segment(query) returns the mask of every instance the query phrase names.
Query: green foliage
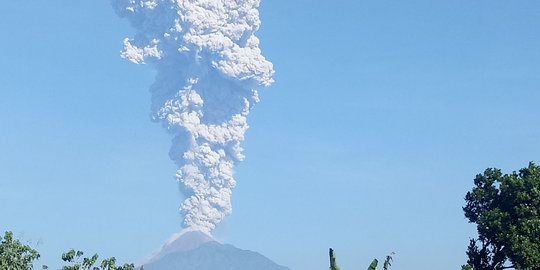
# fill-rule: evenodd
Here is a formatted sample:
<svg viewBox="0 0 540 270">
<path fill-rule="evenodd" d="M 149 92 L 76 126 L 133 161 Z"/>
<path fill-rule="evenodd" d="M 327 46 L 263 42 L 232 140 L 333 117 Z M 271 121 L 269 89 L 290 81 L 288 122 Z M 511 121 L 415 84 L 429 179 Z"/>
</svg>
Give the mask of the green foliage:
<svg viewBox="0 0 540 270">
<path fill-rule="evenodd" d="M 19 240 L 14 240 L 12 231 L 5 232 L 3 239 L 0 235 L 0 269 L 5 270 L 16 270 L 33 269 L 33 262 L 40 257 L 39 253 L 31 247 L 27 245 L 22 244 Z"/>
<path fill-rule="evenodd" d="M 331 248 L 329 249 L 330 265 L 330 270 L 340 270 L 340 269 L 337 264 L 334 250 Z"/>
<path fill-rule="evenodd" d="M 62 260 L 70 265 L 62 267 L 62 270 L 134 270 L 135 268 L 133 264 L 125 264 L 122 266 L 116 266 L 116 259 L 113 257 L 106 259 L 101 262 L 100 267 L 94 266 L 98 260 L 99 256 L 95 254 L 91 257 L 81 257 L 85 254 L 81 251 L 75 251 L 73 249 L 63 254 L 62 255 Z"/>
<path fill-rule="evenodd" d="M 465 216 L 472 223 L 477 223 L 478 239 L 471 239 L 467 252 L 468 258 L 468 264 L 476 270 L 500 270 L 512 267 L 518 269 L 539 269 L 540 261 L 540 167 L 531 162 L 527 167 L 511 174 L 502 174 L 499 169 L 492 168 L 488 169 L 482 174 L 477 175 L 474 181 L 475 187 L 465 196 L 466 204 L 463 208 Z M 504 265 L 509 261 L 513 266 Z"/>
<path fill-rule="evenodd" d="M 33 269 L 33 264 L 40 256 L 38 252 L 30 247 L 13 238 L 13 233 L 9 231 L 5 233 L 3 239 L 0 235 L 0 270 L 24 270 Z M 95 266 L 99 256 L 96 254 L 90 257 L 81 257 L 85 254 L 81 251 L 72 250 L 62 254 L 62 260 L 70 265 L 63 266 L 62 270 L 135 270 L 134 264 L 125 264 L 121 266 L 116 266 L 116 259 L 113 257 L 103 260 L 99 266 Z M 43 265 L 42 269 L 47 270 L 47 266 Z M 139 270 L 143 270 L 142 266 Z"/>
<path fill-rule="evenodd" d="M 331 248 L 329 249 L 330 263 L 330 270 L 337 270 L 341 269 L 337 266 L 336 258 L 334 250 Z M 383 270 L 388 270 L 389 266 L 391 266 L 391 263 L 393 259 L 392 257 L 395 253 L 393 252 L 387 256 L 385 261 L 383 265 Z M 367 270 L 376 270 L 378 265 L 378 260 L 374 259 L 370 265 Z"/>
<path fill-rule="evenodd" d="M 392 257 L 395 253 L 393 252 L 387 256 L 386 257 L 385 261 L 383 264 L 383 268 L 384 270 L 388 270 L 389 266 L 391 266 L 392 260 L 393 262 L 393 257 Z M 376 259 L 374 259 L 368 268 L 368 270 L 376 270 L 378 265 L 378 260 Z"/>
<path fill-rule="evenodd" d="M 386 270 L 388 270 L 389 266 L 391 266 L 391 264 L 393 260 L 392 254 L 393 255 L 396 253 L 392 252 L 391 254 L 387 255 L 387 256 L 383 265 L 383 269 Z"/>
<path fill-rule="evenodd" d="M 376 270 L 378 264 L 378 260 L 376 259 L 374 259 L 368 268 L 368 270 Z"/>
<path fill-rule="evenodd" d="M 463 265 L 461 266 L 461 270 L 474 270 L 474 268 L 470 265 L 466 264 L 468 265 Z"/>
</svg>

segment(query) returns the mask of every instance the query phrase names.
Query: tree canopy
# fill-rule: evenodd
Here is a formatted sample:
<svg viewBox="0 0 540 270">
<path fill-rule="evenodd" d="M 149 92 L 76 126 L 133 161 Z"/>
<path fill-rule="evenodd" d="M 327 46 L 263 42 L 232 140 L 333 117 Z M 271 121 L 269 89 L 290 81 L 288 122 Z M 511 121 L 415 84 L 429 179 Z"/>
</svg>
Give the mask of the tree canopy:
<svg viewBox="0 0 540 270">
<path fill-rule="evenodd" d="M 97 262 L 99 255 L 95 254 L 91 257 L 81 257 L 85 254 L 81 251 L 76 251 L 72 249 L 66 253 L 62 254 L 62 260 L 70 264 L 63 267 L 62 270 L 135 270 L 134 264 L 125 264 L 122 266 L 116 266 L 116 258 L 112 257 L 108 259 L 105 259 L 101 262 L 100 267 L 94 266 Z"/>
<path fill-rule="evenodd" d="M 13 232 L 7 231 L 2 239 L 0 235 L 0 270 L 24 270 L 33 269 L 34 261 L 40 257 L 39 253 L 28 245 L 24 245 L 20 241 L 13 238 Z M 81 251 L 72 250 L 62 254 L 62 260 L 68 264 L 61 269 L 64 270 L 135 270 L 134 264 L 125 264 L 121 266 L 116 266 L 116 259 L 113 257 L 102 260 L 100 266 L 95 266 L 99 256 L 96 254 L 91 257 L 83 257 L 84 253 Z M 48 269 L 47 265 L 43 265 L 42 269 Z M 143 270 L 142 266 L 139 270 Z"/>
<path fill-rule="evenodd" d="M 40 257 L 39 253 L 35 250 L 29 246 L 21 243 L 20 241 L 13 238 L 13 233 L 9 231 L 5 232 L 3 239 L 0 235 L 0 269 L 32 269 L 34 261 Z"/>
<path fill-rule="evenodd" d="M 503 175 L 500 169 L 492 168 L 486 169 L 483 174 L 478 174 L 474 180 L 474 188 L 465 196 L 466 204 L 463 208 L 464 213 L 469 222 L 477 224 L 478 238 L 471 240 L 467 252 L 469 265 L 473 266 L 475 270 L 500 270 L 508 268 L 513 268 L 523 270 L 538 270 L 540 265 L 540 167 L 532 162 L 527 167 L 512 173 Z"/>
</svg>

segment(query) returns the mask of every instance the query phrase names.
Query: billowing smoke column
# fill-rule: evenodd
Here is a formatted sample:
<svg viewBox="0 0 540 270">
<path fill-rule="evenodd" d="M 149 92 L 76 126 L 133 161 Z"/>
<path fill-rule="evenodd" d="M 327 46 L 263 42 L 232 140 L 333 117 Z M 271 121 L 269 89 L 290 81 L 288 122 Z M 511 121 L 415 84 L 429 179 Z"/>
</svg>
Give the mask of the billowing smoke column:
<svg viewBox="0 0 540 270">
<path fill-rule="evenodd" d="M 231 195 L 236 183 L 233 174 L 235 164 L 244 158 L 241 143 L 248 128 L 247 117 L 253 105 L 259 100 L 256 88 L 262 85 L 267 86 L 272 83 L 273 65 L 261 55 L 258 38 L 254 34 L 260 26 L 258 8 L 261 0 L 112 0 L 112 4 L 119 16 L 129 19 L 136 31 L 134 38 L 124 40 L 123 57 L 135 63 L 150 63 L 157 69 L 156 80 L 151 87 L 152 99 L 152 119 L 161 122 L 174 137 L 169 155 L 179 168 L 176 177 L 186 198 L 180 209 L 184 216 L 184 228 L 211 233 L 217 224 L 231 213 Z"/>
</svg>

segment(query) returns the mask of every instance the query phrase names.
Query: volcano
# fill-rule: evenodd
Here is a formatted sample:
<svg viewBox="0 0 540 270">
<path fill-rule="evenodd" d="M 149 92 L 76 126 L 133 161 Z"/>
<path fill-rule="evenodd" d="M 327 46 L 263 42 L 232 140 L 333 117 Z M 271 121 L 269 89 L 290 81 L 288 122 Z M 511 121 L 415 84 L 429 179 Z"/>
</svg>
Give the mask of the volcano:
<svg viewBox="0 0 540 270">
<path fill-rule="evenodd" d="M 206 234 L 198 231 L 191 231 L 183 234 L 173 241 L 165 245 L 159 252 L 154 255 L 143 265 L 145 270 L 291 270 L 288 268 L 277 264 L 266 257 L 256 252 L 237 248 L 231 245 L 219 243 Z"/>
</svg>

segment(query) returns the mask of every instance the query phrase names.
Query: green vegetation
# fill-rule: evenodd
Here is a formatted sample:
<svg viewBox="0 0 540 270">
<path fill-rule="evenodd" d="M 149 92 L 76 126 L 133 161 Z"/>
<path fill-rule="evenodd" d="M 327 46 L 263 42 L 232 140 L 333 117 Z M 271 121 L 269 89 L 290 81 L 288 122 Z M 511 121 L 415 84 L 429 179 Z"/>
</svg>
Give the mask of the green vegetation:
<svg viewBox="0 0 540 270">
<path fill-rule="evenodd" d="M 11 270 L 12 269 L 33 269 L 33 262 L 40 257 L 39 253 L 28 245 L 23 245 L 20 241 L 13 238 L 13 232 L 5 232 L 3 239 L 0 235 L 0 269 L 4 270 L 5 269 Z"/>
<path fill-rule="evenodd" d="M 40 256 L 38 252 L 30 246 L 22 244 L 20 241 L 13 238 L 13 233 L 9 231 L 5 233 L 4 238 L 0 237 L 0 270 L 29 270 L 33 269 L 33 264 Z M 122 266 L 116 266 L 116 259 L 113 257 L 103 260 L 99 266 L 95 266 L 99 257 L 96 253 L 91 258 L 86 257 L 82 258 L 84 252 L 80 251 L 71 250 L 66 253 L 62 254 L 62 260 L 69 265 L 63 267 L 62 270 L 135 270 L 134 264 L 125 264 Z M 49 269 L 45 264 L 42 269 Z"/>
<path fill-rule="evenodd" d="M 462 270 L 501 270 L 506 269 L 529 270 L 540 270 L 540 167 L 531 161 L 528 166 L 510 174 L 502 174 L 501 169 L 489 168 L 474 178 L 474 188 L 465 196 L 466 204 L 463 208 L 464 213 L 469 222 L 477 224 L 478 238 L 471 239 L 466 253 L 468 257 L 467 265 L 460 266 Z M 330 248 L 330 270 L 339 270 L 334 251 Z M 383 265 L 383 270 L 388 270 L 392 260 L 392 252 L 386 259 Z M 374 259 L 367 270 L 377 270 L 378 260 Z"/>
<path fill-rule="evenodd" d="M 518 172 L 503 175 L 499 169 L 492 168 L 488 169 L 482 174 L 477 175 L 474 181 L 475 187 L 465 196 L 466 204 L 463 210 L 470 223 L 477 223 L 478 238 L 470 240 L 467 252 L 468 258 L 468 264 L 476 270 L 500 270 L 510 268 L 525 270 L 539 269 L 540 263 L 540 167 L 531 162 L 527 167 L 522 169 Z"/>
<path fill-rule="evenodd" d="M 340 269 L 337 265 L 336 258 L 334 250 L 331 248 L 329 249 L 330 265 L 330 270 L 340 270 Z M 393 260 L 392 256 L 396 253 L 392 252 L 391 254 L 387 256 L 383 265 L 383 270 L 388 270 L 389 266 L 391 266 L 391 264 Z M 368 270 L 376 270 L 378 265 L 378 260 L 374 259 L 368 268 Z"/>
<path fill-rule="evenodd" d="M 378 264 L 378 260 L 376 259 L 374 259 L 370 265 L 369 264 L 368 270 L 376 270 Z"/>
<path fill-rule="evenodd" d="M 99 256 L 96 254 L 89 258 L 87 257 L 81 257 L 85 254 L 81 251 L 75 251 L 73 249 L 62 255 L 62 260 L 70 264 L 69 266 L 64 266 L 61 270 L 135 270 L 134 264 L 125 264 L 122 266 L 116 266 L 116 260 L 114 257 L 106 259 L 101 262 L 100 267 L 94 266 L 97 261 Z"/>
<path fill-rule="evenodd" d="M 396 254 L 393 252 L 387 256 L 383 265 L 383 269 L 386 270 L 388 270 L 389 266 L 391 266 L 391 264 L 393 260 L 393 259 L 392 255 Z"/>
<path fill-rule="evenodd" d="M 337 266 L 335 254 L 334 250 L 331 248 L 329 249 L 330 265 L 330 270 L 339 270 L 341 269 Z"/>
</svg>

